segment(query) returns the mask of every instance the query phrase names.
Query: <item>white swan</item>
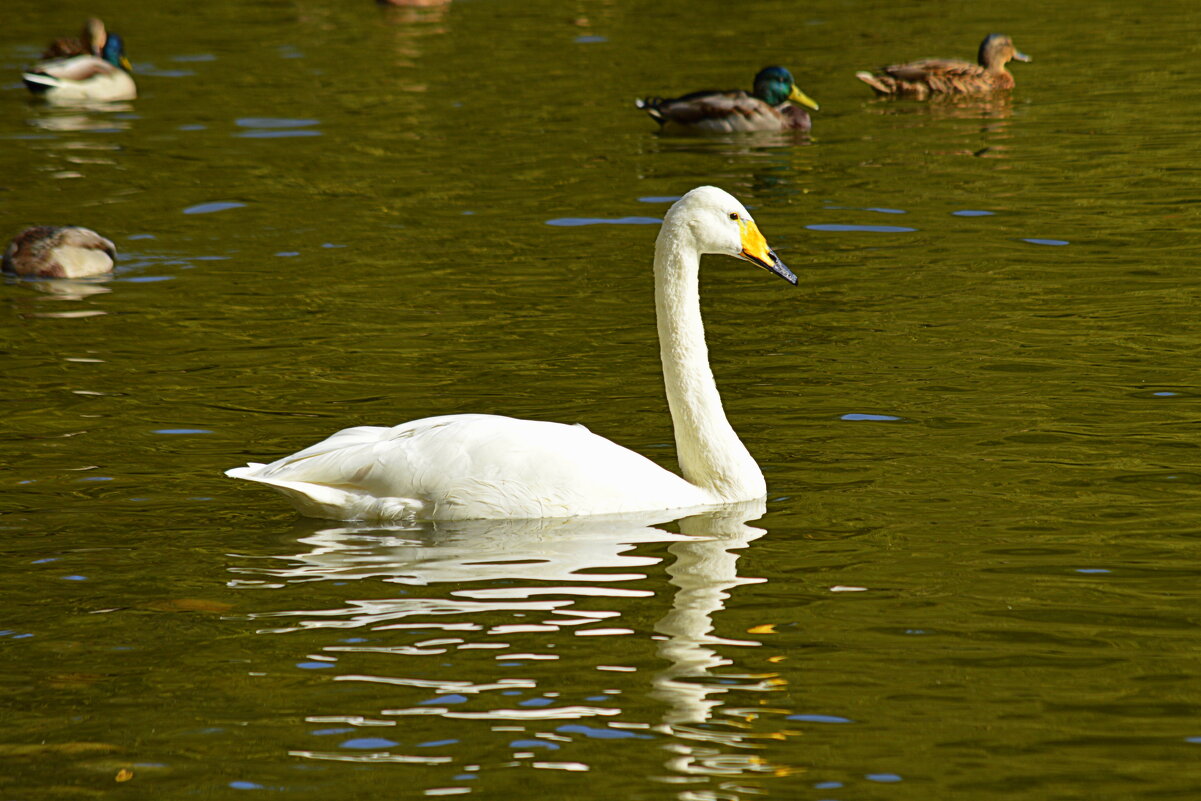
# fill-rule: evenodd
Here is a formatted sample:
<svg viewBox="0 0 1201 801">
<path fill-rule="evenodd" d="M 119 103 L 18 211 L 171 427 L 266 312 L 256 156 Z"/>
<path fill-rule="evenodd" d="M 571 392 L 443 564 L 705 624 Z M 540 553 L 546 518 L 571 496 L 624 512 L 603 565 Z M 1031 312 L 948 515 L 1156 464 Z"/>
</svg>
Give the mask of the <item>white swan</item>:
<svg viewBox="0 0 1201 801">
<path fill-rule="evenodd" d="M 673 422 L 682 478 L 580 426 L 478 414 L 429 417 L 389 428 L 368 426 L 345 429 L 321 442 L 267 465 L 254 463 L 225 471 L 228 476 L 264 483 L 284 493 L 304 515 L 342 520 L 419 518 L 441 520 L 552 518 L 711 506 L 761 498 L 767 491 L 761 471 L 728 422 L 709 366 L 699 301 L 698 273 L 701 254 L 718 253 L 743 258 L 796 284 L 796 276 L 774 255 L 746 209 L 731 195 L 714 187 L 698 187 L 670 207 L 655 244 L 655 299 L 666 393 Z"/>
</svg>

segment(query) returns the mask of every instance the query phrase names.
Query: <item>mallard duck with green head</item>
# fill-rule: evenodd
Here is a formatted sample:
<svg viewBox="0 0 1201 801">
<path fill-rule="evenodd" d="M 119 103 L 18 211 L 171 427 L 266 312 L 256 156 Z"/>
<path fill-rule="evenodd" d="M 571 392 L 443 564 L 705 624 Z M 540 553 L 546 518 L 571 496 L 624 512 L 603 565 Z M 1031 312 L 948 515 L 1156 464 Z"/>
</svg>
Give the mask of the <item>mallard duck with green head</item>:
<svg viewBox="0 0 1201 801">
<path fill-rule="evenodd" d="M 36 226 L 24 230 L 13 239 L 4 253 L 0 265 L 4 272 L 30 278 L 79 278 L 106 274 L 112 271 L 116 256 L 116 249 L 114 243 L 90 229 L 73 226 Z"/>
<path fill-rule="evenodd" d="M 1001 34 L 990 34 L 981 43 L 976 64 L 961 60 L 947 59 L 926 59 L 884 67 L 874 73 L 863 71 L 856 73 L 856 77 L 868 84 L 878 95 L 902 96 L 924 99 L 933 94 L 979 94 L 999 90 L 1011 89 L 1015 84 L 1013 76 L 1005 67 L 1012 60 L 1030 62 L 1031 57 L 1017 50 L 1009 36 Z"/>
<path fill-rule="evenodd" d="M 819 105 L 797 87 L 791 73 L 781 66 L 768 66 L 755 75 L 752 91 L 736 90 L 701 90 L 672 99 L 650 98 L 637 100 L 636 105 L 657 121 L 664 132 L 701 132 L 720 133 L 788 130 L 806 132 L 812 128 L 810 116 L 803 106 L 817 111 Z"/>
<path fill-rule="evenodd" d="M 121 36 L 107 31 L 102 21 L 92 17 L 85 25 L 81 37 L 58 39 L 51 43 L 43 54 L 43 60 L 23 72 L 22 79 L 31 92 L 50 101 L 117 101 L 134 99 L 138 93 L 131 73 L 132 67 L 124 51 L 124 43 Z"/>
</svg>

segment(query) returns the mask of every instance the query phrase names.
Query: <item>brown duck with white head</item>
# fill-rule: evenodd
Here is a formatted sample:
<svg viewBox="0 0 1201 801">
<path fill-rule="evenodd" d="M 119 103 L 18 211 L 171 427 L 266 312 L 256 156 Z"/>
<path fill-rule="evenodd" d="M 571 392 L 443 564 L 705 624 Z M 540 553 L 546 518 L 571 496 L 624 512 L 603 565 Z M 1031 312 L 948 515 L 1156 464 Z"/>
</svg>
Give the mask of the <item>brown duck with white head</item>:
<svg viewBox="0 0 1201 801">
<path fill-rule="evenodd" d="M 926 59 L 884 67 L 874 73 L 863 71 L 856 73 L 856 77 L 868 84 L 877 94 L 887 96 L 902 96 L 924 99 L 933 94 L 969 95 L 1009 89 L 1015 85 L 1013 76 L 1005 67 L 1012 60 L 1030 62 L 1031 57 L 1017 50 L 1009 36 L 998 34 L 989 34 L 980 45 L 977 64 L 955 59 Z"/>
</svg>

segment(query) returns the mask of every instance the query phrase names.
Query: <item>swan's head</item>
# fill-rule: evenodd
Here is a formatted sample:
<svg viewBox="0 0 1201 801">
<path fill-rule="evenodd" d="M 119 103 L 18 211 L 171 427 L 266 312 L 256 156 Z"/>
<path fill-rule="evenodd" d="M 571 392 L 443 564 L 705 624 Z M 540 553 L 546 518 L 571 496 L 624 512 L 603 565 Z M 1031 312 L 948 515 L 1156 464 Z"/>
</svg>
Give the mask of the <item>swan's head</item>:
<svg viewBox="0 0 1201 801">
<path fill-rule="evenodd" d="M 687 229 L 699 253 L 727 254 L 748 261 L 773 273 L 796 285 L 798 280 L 794 273 L 784 265 L 768 245 L 750 214 L 738 200 L 724 190 L 710 186 L 702 186 L 689 191 L 669 209 L 664 221 L 663 232 Z"/>
</svg>

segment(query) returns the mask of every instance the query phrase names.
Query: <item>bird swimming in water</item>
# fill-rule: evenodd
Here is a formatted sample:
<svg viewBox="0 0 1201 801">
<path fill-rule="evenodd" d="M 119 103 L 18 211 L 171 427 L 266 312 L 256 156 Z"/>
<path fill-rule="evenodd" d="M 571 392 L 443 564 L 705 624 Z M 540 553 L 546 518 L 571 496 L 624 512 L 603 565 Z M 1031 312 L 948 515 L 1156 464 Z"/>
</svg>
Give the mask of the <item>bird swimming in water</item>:
<svg viewBox="0 0 1201 801">
<path fill-rule="evenodd" d="M 654 246 L 654 294 L 664 383 L 675 434 L 680 474 L 672 473 L 643 456 L 579 426 L 485 414 L 459 414 L 423 418 L 391 427 L 361 426 L 342 430 L 320 442 L 269 464 L 255 463 L 225 471 L 228 476 L 262 483 L 284 494 L 305 515 L 343 520 L 416 518 L 438 520 L 559 518 L 723 505 L 765 497 L 767 484 L 759 467 L 726 418 L 709 363 L 700 307 L 699 272 L 702 254 L 723 254 L 745 260 L 795 285 L 798 278 L 776 257 L 743 204 L 721 189 L 705 185 L 688 192 L 668 210 Z"/>
<path fill-rule="evenodd" d="M 92 18 L 87 21 L 80 37 L 58 39 L 51 43 L 43 53 L 43 60 L 22 72 L 23 82 L 32 93 L 49 101 L 117 101 L 134 99 L 137 95 L 136 85 L 131 75 L 132 66 L 125 54 L 123 37 L 115 33 L 109 33 L 100 19 Z"/>
<path fill-rule="evenodd" d="M 25 229 L 13 239 L 4 253 L 0 264 L 4 272 L 29 278 L 79 278 L 106 274 L 112 271 L 116 256 L 116 249 L 114 243 L 87 228 L 71 226 L 62 227 L 38 226 Z"/>
<path fill-rule="evenodd" d="M 871 87 L 878 95 L 901 96 L 923 99 L 935 94 L 979 94 L 997 90 L 1011 89 L 1015 84 L 1013 76 L 1005 67 L 1010 60 L 1029 62 L 1031 57 L 1017 50 L 1009 36 L 998 34 L 989 34 L 980 45 L 977 64 L 955 59 L 926 59 L 883 67 L 875 72 L 859 71 L 856 76 Z"/>
<path fill-rule="evenodd" d="M 811 118 L 805 109 L 793 103 L 818 111 L 819 105 L 797 87 L 791 73 L 781 66 L 768 66 L 755 75 L 752 91 L 736 90 L 702 90 L 671 99 L 654 98 L 638 99 L 636 104 L 660 124 L 662 131 L 675 133 L 690 132 L 718 133 L 790 130 L 804 132 L 811 130 Z"/>
</svg>

